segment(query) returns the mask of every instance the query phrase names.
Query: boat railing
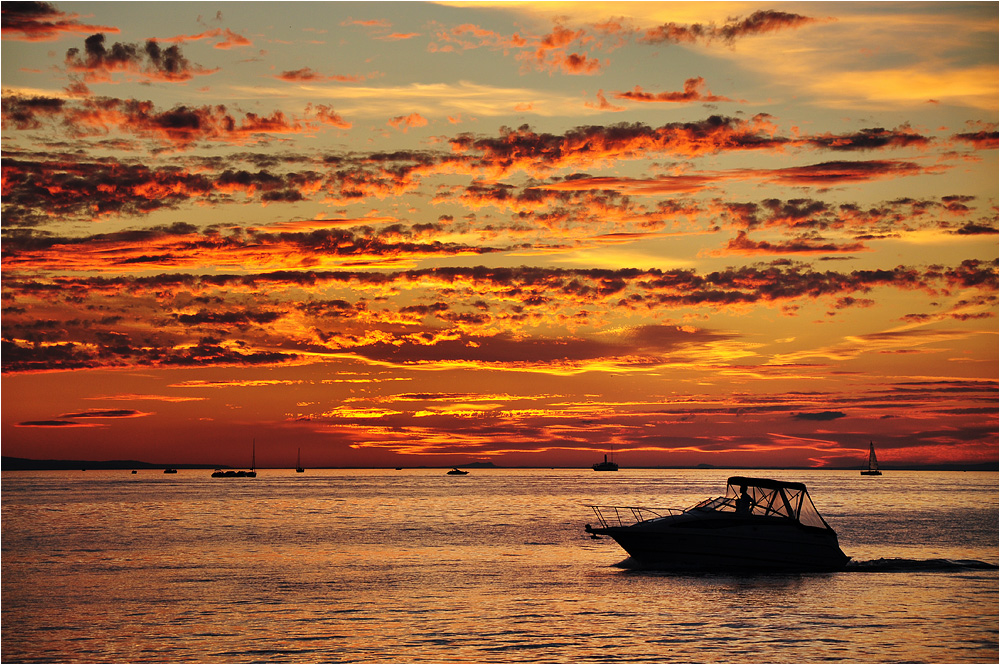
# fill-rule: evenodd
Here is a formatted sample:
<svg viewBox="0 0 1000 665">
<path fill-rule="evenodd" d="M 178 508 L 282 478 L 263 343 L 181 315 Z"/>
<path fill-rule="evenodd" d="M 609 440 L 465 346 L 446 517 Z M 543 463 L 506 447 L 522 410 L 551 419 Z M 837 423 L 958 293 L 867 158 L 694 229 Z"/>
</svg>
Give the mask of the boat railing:
<svg viewBox="0 0 1000 665">
<path fill-rule="evenodd" d="M 683 510 L 672 508 L 658 508 L 623 506 L 607 506 L 589 505 L 603 528 L 617 526 L 621 527 L 628 526 L 652 519 L 681 514 Z"/>
</svg>

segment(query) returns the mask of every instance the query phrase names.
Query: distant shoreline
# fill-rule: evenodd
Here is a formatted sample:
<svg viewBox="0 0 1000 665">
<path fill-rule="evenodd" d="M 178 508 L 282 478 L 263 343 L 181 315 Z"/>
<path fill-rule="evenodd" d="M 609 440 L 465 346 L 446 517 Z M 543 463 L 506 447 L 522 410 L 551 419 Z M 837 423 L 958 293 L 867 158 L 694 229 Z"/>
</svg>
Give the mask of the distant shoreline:
<svg viewBox="0 0 1000 665">
<path fill-rule="evenodd" d="M 0 462 L 0 471 L 74 470 L 158 470 L 166 468 L 181 469 L 227 469 L 233 468 L 225 465 L 193 464 L 171 464 L 153 463 L 129 460 L 42 460 L 3 456 Z M 693 466 L 645 466 L 625 467 L 621 470 L 625 472 L 631 469 L 640 470 L 672 469 L 677 470 L 748 470 L 771 471 L 775 470 L 832 471 L 857 471 L 858 467 L 794 467 L 790 466 L 752 467 L 724 466 L 720 467 L 702 464 Z M 882 465 L 883 471 L 1000 471 L 999 463 L 987 463 L 919 465 L 898 466 Z M 431 469 L 457 467 L 475 469 L 589 469 L 589 466 L 553 466 L 549 465 L 501 467 L 488 462 L 474 462 L 465 464 L 433 466 L 427 465 L 401 467 L 411 469 Z M 393 469 L 392 465 L 381 467 L 310 467 L 315 470 L 338 469 Z M 291 467 L 256 467 L 260 469 L 282 469 Z"/>
</svg>

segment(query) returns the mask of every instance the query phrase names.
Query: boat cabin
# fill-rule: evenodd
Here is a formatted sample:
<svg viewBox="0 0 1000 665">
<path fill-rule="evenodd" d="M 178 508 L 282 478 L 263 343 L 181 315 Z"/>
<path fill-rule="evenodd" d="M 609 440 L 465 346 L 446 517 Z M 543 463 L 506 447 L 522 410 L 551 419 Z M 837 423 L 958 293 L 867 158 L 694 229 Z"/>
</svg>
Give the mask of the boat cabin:
<svg viewBox="0 0 1000 665">
<path fill-rule="evenodd" d="M 728 479 L 726 496 L 708 499 L 694 506 L 691 510 L 713 510 L 723 512 L 733 512 L 765 517 L 775 517 L 791 519 L 806 526 L 829 530 L 830 528 L 816 509 L 803 483 L 779 481 L 768 479 L 735 476 Z"/>
</svg>

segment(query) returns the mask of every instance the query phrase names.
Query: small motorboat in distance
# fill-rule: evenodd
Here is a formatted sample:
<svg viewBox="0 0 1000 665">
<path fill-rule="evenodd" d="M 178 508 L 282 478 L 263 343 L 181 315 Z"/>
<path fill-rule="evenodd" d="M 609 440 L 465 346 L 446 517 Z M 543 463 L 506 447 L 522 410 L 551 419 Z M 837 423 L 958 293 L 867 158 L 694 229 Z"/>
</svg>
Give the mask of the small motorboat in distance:
<svg viewBox="0 0 1000 665">
<path fill-rule="evenodd" d="M 596 463 L 592 466 L 593 470 L 598 471 L 619 471 L 619 465 L 612 461 L 608 461 L 608 457 L 605 453 L 603 462 Z"/>
<path fill-rule="evenodd" d="M 735 476 L 729 478 L 725 496 L 707 499 L 686 510 L 631 507 L 591 506 L 600 524 L 596 528 L 587 523 L 585 530 L 593 536 L 607 535 L 614 539 L 639 566 L 664 570 L 834 571 L 844 569 L 849 559 L 840 548 L 836 532 L 821 518 L 803 483 Z"/>
<path fill-rule="evenodd" d="M 470 472 L 462 470 L 461 470 L 456 467 L 448 471 L 446 475 L 466 475 Z"/>
</svg>

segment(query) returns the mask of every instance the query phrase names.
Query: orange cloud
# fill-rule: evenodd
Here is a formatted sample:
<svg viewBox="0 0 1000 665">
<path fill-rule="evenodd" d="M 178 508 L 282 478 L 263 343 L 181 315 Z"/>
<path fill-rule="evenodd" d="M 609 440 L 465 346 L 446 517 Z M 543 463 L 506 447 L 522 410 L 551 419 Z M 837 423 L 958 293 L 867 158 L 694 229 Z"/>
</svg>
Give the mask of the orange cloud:
<svg viewBox="0 0 1000 665">
<path fill-rule="evenodd" d="M 252 46 L 252 42 L 245 37 L 234 32 L 229 29 L 218 28 L 194 35 L 182 36 L 177 36 L 161 40 L 167 43 L 186 43 L 194 41 L 206 40 L 222 36 L 224 39 L 214 44 L 214 48 L 226 50 L 240 46 Z"/>
<path fill-rule="evenodd" d="M 342 116 L 335 112 L 332 106 L 324 105 L 314 105 L 306 105 L 306 114 L 314 114 L 317 119 L 326 124 L 342 129 L 351 129 L 352 123 L 344 119 Z"/>
<path fill-rule="evenodd" d="M 707 91 L 702 92 L 705 82 L 702 77 L 686 79 L 683 92 L 666 92 L 655 94 L 645 92 L 637 85 L 633 91 L 615 93 L 615 98 L 641 102 L 668 102 L 677 103 L 734 101 L 728 98 L 714 95 Z"/>
<path fill-rule="evenodd" d="M 347 26 L 356 25 L 366 27 L 374 27 L 387 28 L 392 26 L 387 20 L 383 19 L 355 20 L 349 20 L 341 21 L 340 26 Z"/>
<path fill-rule="evenodd" d="M 412 113 L 408 115 L 397 116 L 391 119 L 388 123 L 389 125 L 398 129 L 402 129 L 404 132 L 413 127 L 420 127 L 425 126 L 429 123 L 425 118 L 418 113 Z"/>
<path fill-rule="evenodd" d="M 591 102 L 585 102 L 583 106 L 590 108 L 595 108 L 604 111 L 622 111 L 626 110 L 626 107 L 616 106 L 610 103 L 603 94 L 603 90 L 599 90 L 597 94 L 598 104 L 594 104 Z"/>
<path fill-rule="evenodd" d="M 569 48 L 574 42 L 585 39 L 585 30 L 570 30 L 557 23 L 550 33 L 537 40 L 534 45 L 534 52 L 522 52 L 517 57 L 521 60 L 532 65 L 537 69 L 553 71 L 560 71 L 570 74 L 595 74 L 599 72 L 602 66 L 599 60 L 577 52 L 568 52 Z"/>
<path fill-rule="evenodd" d="M 413 32 L 409 33 L 403 33 L 395 32 L 384 35 L 376 36 L 373 38 L 383 41 L 399 41 L 411 39 L 418 37 L 422 34 Z"/>
<path fill-rule="evenodd" d="M 306 255 L 347 234 L 255 234 L 243 244 L 236 238 L 201 238 L 193 234 L 119 234 L 98 235 L 90 242 L 50 242 L 47 252 L 66 272 L 98 269 L 112 254 L 121 260 L 172 257 L 178 266 L 196 267 L 208 255 L 215 265 L 234 265 L 248 249 L 265 272 L 205 275 L 172 273 L 144 276 L 18 278 L 29 254 L 37 256 L 41 249 L 4 246 L 4 268 L 9 277 L 4 291 L 3 372 L 21 372 L 92 367 L 280 364 L 344 353 L 378 365 L 482 367 L 565 373 L 652 368 L 667 361 L 702 365 L 708 358 L 741 357 L 739 345 L 728 348 L 725 334 L 690 326 L 645 326 L 607 335 L 553 333 L 564 321 L 580 320 L 580 309 L 594 310 L 589 316 L 599 320 L 601 310 L 635 311 L 784 305 L 826 299 L 834 309 L 872 304 L 874 289 L 917 290 L 968 302 L 974 294 L 993 297 L 998 285 L 996 265 L 972 260 L 953 267 L 898 267 L 892 270 L 819 271 L 785 261 L 700 274 L 692 270 L 563 270 L 540 268 L 445 268 L 396 271 L 269 270 L 260 257 L 272 250 L 289 257 L 300 243 Z M 989 312 L 994 304 L 985 299 L 964 313 Z M 80 311 L 117 312 L 112 316 L 81 316 Z M 529 323 L 531 335 L 515 332 Z M 962 295 L 945 296 L 953 288 Z"/>
</svg>

